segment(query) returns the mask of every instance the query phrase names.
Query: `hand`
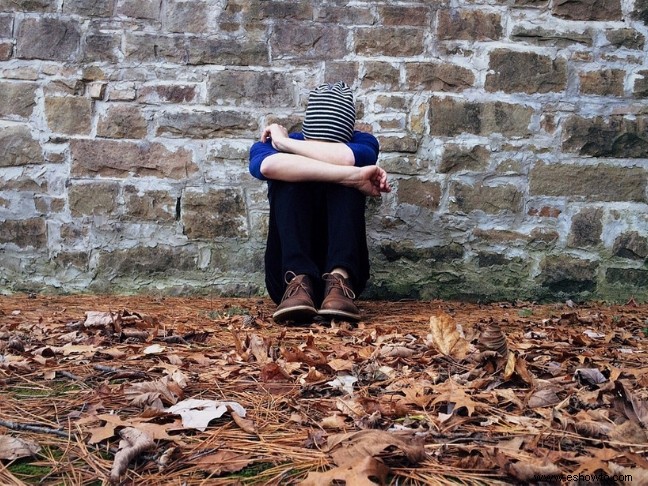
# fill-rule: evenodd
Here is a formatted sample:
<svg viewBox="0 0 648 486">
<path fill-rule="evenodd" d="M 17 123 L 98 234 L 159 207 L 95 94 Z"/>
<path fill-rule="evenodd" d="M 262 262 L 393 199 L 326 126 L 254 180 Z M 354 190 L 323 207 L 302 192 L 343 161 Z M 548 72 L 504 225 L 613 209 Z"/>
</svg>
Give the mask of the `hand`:
<svg viewBox="0 0 648 486">
<path fill-rule="evenodd" d="M 374 165 L 367 166 L 358 168 L 353 175 L 342 182 L 343 184 L 357 189 L 364 194 L 368 196 L 376 197 L 381 195 L 381 193 L 387 193 L 392 191 L 387 179 L 387 173 L 381 168 Z"/>
<path fill-rule="evenodd" d="M 275 123 L 268 126 L 263 129 L 261 136 L 261 141 L 265 143 L 267 140 L 271 140 L 273 146 L 277 151 L 282 151 L 283 140 L 288 139 L 288 133 L 285 127 Z"/>
</svg>

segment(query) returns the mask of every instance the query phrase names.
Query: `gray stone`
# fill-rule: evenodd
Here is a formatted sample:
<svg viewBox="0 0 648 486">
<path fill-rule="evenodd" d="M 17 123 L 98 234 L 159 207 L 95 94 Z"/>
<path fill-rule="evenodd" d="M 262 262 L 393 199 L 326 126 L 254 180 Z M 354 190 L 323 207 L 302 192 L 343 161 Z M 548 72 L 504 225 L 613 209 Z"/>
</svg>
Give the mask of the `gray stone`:
<svg viewBox="0 0 648 486">
<path fill-rule="evenodd" d="M 5 82 L 0 82 L 0 118 L 12 117 L 14 116 L 24 119 L 29 118 L 36 103 L 35 96 L 35 92 L 38 87 L 37 83 L 25 82 L 27 83 Z"/>
<path fill-rule="evenodd" d="M 462 259 L 464 255 L 464 249 L 459 243 L 451 243 L 447 245 L 426 247 L 417 246 L 414 241 L 406 240 L 399 241 L 389 241 L 385 242 L 380 245 L 380 250 L 389 263 L 402 259 L 406 259 L 415 262 L 427 261 L 431 260 L 437 262 L 450 262 Z"/>
<path fill-rule="evenodd" d="M 158 20 L 160 16 L 161 8 L 161 0 L 118 0 L 118 3 L 116 11 L 117 14 L 135 18 L 143 19 Z"/>
<path fill-rule="evenodd" d="M 325 24 L 309 25 L 302 22 L 283 21 L 275 23 L 270 41 L 273 57 L 278 58 L 290 58 L 306 60 L 323 60 L 343 58 L 348 52 L 346 45 L 347 30 L 337 25 Z"/>
<path fill-rule="evenodd" d="M 134 62 L 167 62 L 181 64 L 187 63 L 188 57 L 185 38 L 153 34 L 128 33 L 125 35 L 124 50 L 124 54 L 127 61 Z"/>
<path fill-rule="evenodd" d="M 0 11 L 7 12 L 41 12 L 39 13 L 55 12 L 57 8 L 57 2 L 50 0 L 0 0 Z"/>
<path fill-rule="evenodd" d="M 648 0 L 635 0 L 634 5 L 634 9 L 631 14 L 631 18 L 642 21 L 646 25 L 648 25 Z"/>
<path fill-rule="evenodd" d="M 269 63 L 269 55 L 268 46 L 266 42 L 249 39 L 245 40 L 237 39 L 203 38 L 199 37 L 186 39 L 187 64 L 193 65 L 216 64 L 227 66 L 267 66 Z"/>
<path fill-rule="evenodd" d="M 343 9 L 336 5 L 318 4 L 318 8 L 314 13 L 314 19 L 312 20 L 340 25 L 371 25 L 375 24 L 376 20 L 370 4 L 362 5 L 354 5 L 346 4 Z"/>
<path fill-rule="evenodd" d="M 167 3 L 166 13 L 163 18 L 163 27 L 170 32 L 185 33 L 202 33 L 208 31 L 209 25 L 208 9 L 210 8 L 206 2 L 198 1 L 179 1 L 172 0 Z"/>
<path fill-rule="evenodd" d="M 529 191 L 531 195 L 537 195 L 574 198 L 582 198 L 593 201 L 631 201 L 642 202 L 645 198 L 647 179 L 646 170 L 636 167 L 621 167 L 599 164 L 592 166 L 583 166 L 571 164 L 546 164 L 538 161 L 531 170 L 530 177 Z"/>
<path fill-rule="evenodd" d="M 178 201 L 178 198 L 166 191 L 156 190 L 152 190 L 143 191 L 134 186 L 124 186 L 125 214 L 125 218 L 128 219 L 163 222 L 170 222 L 175 221 Z"/>
<path fill-rule="evenodd" d="M 458 145 L 448 144 L 445 147 L 441 161 L 438 168 L 438 172 L 443 173 L 451 173 L 467 171 L 479 171 L 483 170 L 487 167 L 490 155 L 490 151 L 486 148 L 482 146 L 475 146 L 469 149 Z"/>
<path fill-rule="evenodd" d="M 165 247 L 161 246 L 149 247 L 139 247 L 109 252 L 102 251 L 99 255 L 96 271 L 99 278 L 104 279 L 129 278 L 164 277 L 181 274 L 197 269 L 197 256 L 194 251 L 182 248 Z"/>
<path fill-rule="evenodd" d="M 362 77 L 362 86 L 375 88 L 377 86 L 382 86 L 388 89 L 394 90 L 398 89 L 400 82 L 400 68 L 391 64 L 392 63 L 377 61 L 369 61 L 364 64 L 365 68 L 365 71 Z"/>
<path fill-rule="evenodd" d="M 566 32 L 546 29 L 541 27 L 535 27 L 531 28 L 523 25 L 516 25 L 513 29 L 512 38 L 517 41 L 521 41 L 543 46 L 558 47 L 564 48 L 577 44 L 592 46 L 594 41 L 594 32 L 588 29 L 583 32 L 571 31 Z"/>
<path fill-rule="evenodd" d="M 519 213 L 522 209 L 523 195 L 514 185 L 486 186 L 482 184 L 471 185 L 460 183 L 455 183 L 452 187 L 451 195 L 453 199 L 451 206 L 453 211 L 457 211 L 468 213 L 475 211 L 482 211 L 488 214 L 497 214 L 506 211 L 514 213 Z"/>
<path fill-rule="evenodd" d="M 621 0 L 555 0 L 553 3 L 552 13 L 556 16 L 572 20 L 593 21 L 616 20 L 622 20 Z"/>
<path fill-rule="evenodd" d="M 54 132 L 70 135 L 88 135 L 92 128 L 92 102 L 89 98 L 81 97 L 47 97 L 45 100 L 45 114 L 49 128 Z"/>
<path fill-rule="evenodd" d="M 486 77 L 485 89 L 490 92 L 503 91 L 508 93 L 521 92 L 532 94 L 537 93 L 557 92 L 565 90 L 567 82 L 567 62 L 563 59 L 554 60 L 548 56 L 544 56 L 533 52 L 521 52 L 504 49 L 496 49 L 490 53 L 489 72 Z"/>
<path fill-rule="evenodd" d="M 423 54 L 424 48 L 424 40 L 425 30 L 421 28 L 403 27 L 384 27 L 382 28 L 360 28 L 355 30 L 355 53 L 359 55 L 376 56 L 392 56 L 399 57 L 415 56 Z"/>
<path fill-rule="evenodd" d="M 0 38 L 8 38 L 13 37 L 13 27 L 14 19 L 13 15 L 5 14 L 0 14 Z"/>
<path fill-rule="evenodd" d="M 557 297 L 569 296 L 578 297 L 595 291 L 596 287 L 596 275 L 599 264 L 595 261 L 590 261 L 581 259 L 567 255 L 561 255 L 555 256 L 549 255 L 542 261 L 540 266 L 541 272 L 537 279 L 541 285 Z"/>
<path fill-rule="evenodd" d="M 472 9 L 443 9 L 438 12 L 437 23 L 437 35 L 440 40 L 468 40 L 475 41 L 498 40 L 502 37 L 502 26 L 501 17 L 498 13 L 492 12 L 488 12 Z"/>
<path fill-rule="evenodd" d="M 572 116 L 564 122 L 562 148 L 566 151 L 597 157 L 636 158 L 648 158 L 648 116 L 632 118 L 620 116 L 611 116 L 606 120 L 601 117 L 591 118 L 586 118 L 578 116 Z"/>
<path fill-rule="evenodd" d="M 159 117 L 156 135 L 175 138 L 191 138 L 200 139 L 224 137 L 237 135 L 250 136 L 257 134 L 259 129 L 257 121 L 247 113 L 227 110 L 227 111 L 164 113 Z"/>
<path fill-rule="evenodd" d="M 70 141 L 70 146 L 72 162 L 71 175 L 78 177 L 93 177 L 98 175 L 104 177 L 120 177 L 141 176 L 180 179 L 187 178 L 198 170 L 197 166 L 193 163 L 191 151 L 179 147 L 174 151 L 168 150 L 163 144 L 155 142 L 151 143 L 145 142 L 140 143 L 108 140 L 87 140 L 79 139 Z"/>
<path fill-rule="evenodd" d="M 378 6 L 378 13 L 381 20 L 381 24 L 387 26 L 405 26 L 410 27 L 414 26 L 425 27 L 430 24 L 430 15 L 433 10 L 427 6 L 391 5 L 385 5 L 383 6 Z"/>
<path fill-rule="evenodd" d="M 636 231 L 632 231 L 621 234 L 615 241 L 613 248 L 613 255 L 621 257 L 636 260 L 645 260 L 648 256 L 648 237 L 641 235 Z"/>
<path fill-rule="evenodd" d="M 609 43 L 616 48 L 624 48 L 636 50 L 642 50 L 645 45 L 645 36 L 638 32 L 637 30 L 629 28 L 617 29 L 606 32 L 606 37 Z"/>
<path fill-rule="evenodd" d="M 432 91 L 461 91 L 472 86 L 475 81 L 475 76 L 471 70 L 445 62 L 432 62 L 420 63 L 406 63 L 406 69 L 407 89 L 415 91 L 421 90 Z"/>
<path fill-rule="evenodd" d="M 572 218 L 572 225 L 568 240 L 569 246 L 579 248 L 595 246 L 601 243 L 601 235 L 603 227 L 602 221 L 603 211 L 601 208 L 585 208 Z"/>
<path fill-rule="evenodd" d="M 6 220 L 0 221 L 0 243 L 10 243 L 22 248 L 34 248 L 41 249 L 47 247 L 47 230 L 45 218 L 38 217 L 36 218 L 29 218 L 21 220 Z"/>
<path fill-rule="evenodd" d="M 648 70 L 638 71 L 639 76 L 642 76 L 636 78 L 634 84 L 633 90 L 633 94 L 635 98 L 648 98 Z"/>
<path fill-rule="evenodd" d="M 42 164 L 44 160 L 40 144 L 32 138 L 30 131 L 26 126 L 9 126 L 0 128 L 0 167 L 6 167 L 19 166 L 31 164 Z"/>
<path fill-rule="evenodd" d="M 104 116 L 100 117 L 97 126 L 97 136 L 108 138 L 121 138 L 142 139 L 146 137 L 147 131 L 147 122 L 142 113 L 141 109 L 136 106 L 117 105 L 109 108 Z"/>
<path fill-rule="evenodd" d="M 648 287 L 648 270 L 644 269 L 630 268 L 608 268 L 606 271 L 606 281 L 611 284 L 619 284 L 627 288 L 629 286 L 644 290 Z"/>
<path fill-rule="evenodd" d="M 85 37 L 82 48 L 83 54 L 83 60 L 86 62 L 101 62 L 116 63 L 120 60 L 121 46 L 121 34 L 113 33 L 89 32 Z"/>
<path fill-rule="evenodd" d="M 294 94 L 291 79 L 282 73 L 233 71 L 226 70 L 212 74 L 209 79 L 208 94 L 209 101 L 214 104 L 223 103 L 238 105 L 253 104 L 258 106 L 289 107 L 294 106 Z"/>
<path fill-rule="evenodd" d="M 180 103 L 182 104 L 195 102 L 198 95 L 198 86 L 189 84 L 165 84 L 161 85 L 147 85 L 140 88 L 137 94 L 137 101 L 141 103 L 153 104 L 168 103 Z"/>
<path fill-rule="evenodd" d="M 24 59 L 37 59 L 61 61 L 67 61 L 74 60 L 79 50 L 81 35 L 79 24 L 74 20 L 63 20 L 49 17 L 35 18 L 24 18 L 18 25 L 17 30 L 16 57 Z"/>
<path fill-rule="evenodd" d="M 408 153 L 416 153 L 418 149 L 418 142 L 417 138 L 410 136 L 382 136 L 378 138 L 379 140 L 381 153 L 391 152 Z"/>
<path fill-rule="evenodd" d="M 74 14 L 89 17 L 110 17 L 113 12 L 115 4 L 115 0 L 65 0 L 63 3 L 63 12 L 67 14 Z"/>
<path fill-rule="evenodd" d="M 211 189 L 204 192 L 187 191 L 181 201 L 181 220 L 184 226 L 184 234 L 190 239 L 204 239 L 246 237 L 248 233 L 245 202 L 242 194 L 236 189 Z"/>
<path fill-rule="evenodd" d="M 73 216 L 102 215 L 111 215 L 115 213 L 117 196 L 119 192 L 119 185 L 114 182 L 101 182 L 97 183 L 89 183 L 79 184 L 75 183 L 70 186 L 68 190 L 68 198 L 70 210 Z"/>
</svg>

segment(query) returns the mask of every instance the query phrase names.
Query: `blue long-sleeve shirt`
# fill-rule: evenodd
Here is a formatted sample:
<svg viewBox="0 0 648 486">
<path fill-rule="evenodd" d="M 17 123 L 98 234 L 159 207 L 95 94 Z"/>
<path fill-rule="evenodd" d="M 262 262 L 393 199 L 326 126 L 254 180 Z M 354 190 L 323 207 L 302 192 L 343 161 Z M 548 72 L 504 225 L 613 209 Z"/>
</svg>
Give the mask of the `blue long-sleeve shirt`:
<svg viewBox="0 0 648 486">
<path fill-rule="evenodd" d="M 379 151 L 379 144 L 377 139 L 371 134 L 359 131 L 355 131 L 352 138 L 347 144 L 353 153 L 355 161 L 354 165 L 358 167 L 376 164 Z M 256 178 L 262 180 L 267 180 L 261 172 L 261 165 L 264 159 L 269 156 L 280 152 L 272 146 L 271 140 L 264 142 L 258 141 L 251 146 L 249 161 L 249 172 Z M 305 140 L 302 133 L 297 132 L 289 135 L 289 137 L 298 140 Z"/>
</svg>

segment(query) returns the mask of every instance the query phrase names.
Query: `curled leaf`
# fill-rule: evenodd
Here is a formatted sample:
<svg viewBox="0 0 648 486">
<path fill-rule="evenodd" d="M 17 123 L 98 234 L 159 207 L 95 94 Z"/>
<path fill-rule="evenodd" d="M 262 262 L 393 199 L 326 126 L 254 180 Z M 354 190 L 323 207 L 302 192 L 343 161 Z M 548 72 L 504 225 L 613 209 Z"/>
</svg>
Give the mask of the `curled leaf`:
<svg viewBox="0 0 648 486">
<path fill-rule="evenodd" d="M 490 322 L 481 333 L 479 340 L 480 344 L 485 350 L 494 351 L 503 356 L 507 356 L 508 350 L 507 339 L 500 326 L 497 322 Z"/>
<path fill-rule="evenodd" d="M 431 333 L 429 337 L 431 344 L 440 352 L 444 355 L 459 360 L 461 360 L 467 356 L 469 349 L 469 345 L 462 332 L 451 316 L 446 313 L 442 312 L 437 316 L 430 317 L 430 329 Z"/>
<path fill-rule="evenodd" d="M 121 440 L 119 445 L 119 449 L 115 456 L 113 466 L 110 475 L 110 481 L 114 484 L 118 483 L 121 476 L 127 469 L 130 462 L 146 450 L 151 449 L 154 445 L 153 439 L 145 432 L 133 427 L 127 427 L 120 431 Z"/>
</svg>

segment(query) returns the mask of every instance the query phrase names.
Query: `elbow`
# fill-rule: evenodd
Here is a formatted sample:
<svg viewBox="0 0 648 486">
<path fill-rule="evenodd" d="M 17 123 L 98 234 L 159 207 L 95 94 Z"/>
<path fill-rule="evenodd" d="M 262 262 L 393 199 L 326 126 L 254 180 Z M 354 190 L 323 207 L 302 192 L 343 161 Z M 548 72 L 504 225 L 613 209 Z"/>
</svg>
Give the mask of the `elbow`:
<svg viewBox="0 0 648 486">
<path fill-rule="evenodd" d="M 274 164 L 272 160 L 264 160 L 261 164 L 260 168 L 260 172 L 263 177 L 267 179 L 273 179 L 276 172 L 276 164 Z"/>
</svg>

